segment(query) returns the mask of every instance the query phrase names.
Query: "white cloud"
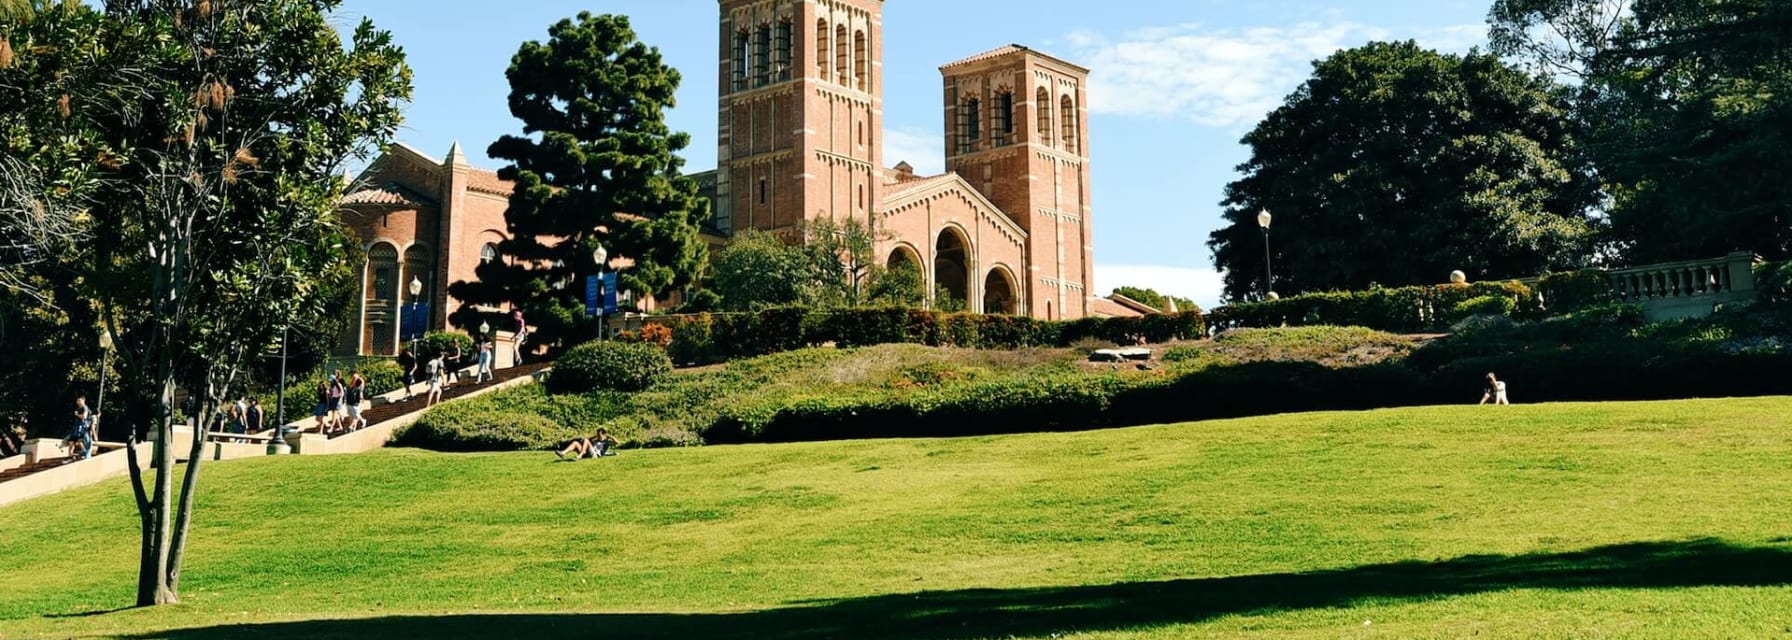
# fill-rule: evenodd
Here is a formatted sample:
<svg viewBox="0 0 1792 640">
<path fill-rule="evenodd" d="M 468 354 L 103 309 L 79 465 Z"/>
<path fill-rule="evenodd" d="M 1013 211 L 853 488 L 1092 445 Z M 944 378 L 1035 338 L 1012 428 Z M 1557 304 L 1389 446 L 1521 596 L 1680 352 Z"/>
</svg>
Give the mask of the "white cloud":
<svg viewBox="0 0 1792 640">
<path fill-rule="evenodd" d="M 1218 305 L 1223 293 L 1223 283 L 1220 272 L 1211 269 L 1152 265 L 1104 264 L 1098 262 L 1094 269 L 1094 286 L 1092 290 L 1098 295 L 1106 296 L 1118 287 L 1129 286 L 1153 289 L 1161 293 L 1191 299 L 1200 304 L 1203 309 L 1211 309 Z"/>
<path fill-rule="evenodd" d="M 883 145 L 883 159 L 886 166 L 893 166 L 904 161 L 908 162 L 918 175 L 936 175 L 944 172 L 944 162 L 945 146 L 943 135 L 938 133 L 929 134 L 917 129 L 906 127 L 887 127 Z"/>
<path fill-rule="evenodd" d="M 1090 81 L 1090 109 L 1096 113 L 1189 118 L 1201 124 L 1234 129 L 1254 125 L 1311 75 L 1311 63 L 1344 48 L 1358 46 L 1372 40 L 1415 39 L 1423 46 L 1458 53 L 1484 41 L 1484 25 L 1466 25 L 1394 30 L 1348 22 L 1327 23 L 1306 22 L 1289 26 L 1240 29 L 1211 29 L 1195 24 L 1139 29 L 1116 38 L 1084 29 L 1069 34 L 1064 40 L 1076 50 L 1073 59 L 1086 61 L 1093 71 Z"/>
</svg>

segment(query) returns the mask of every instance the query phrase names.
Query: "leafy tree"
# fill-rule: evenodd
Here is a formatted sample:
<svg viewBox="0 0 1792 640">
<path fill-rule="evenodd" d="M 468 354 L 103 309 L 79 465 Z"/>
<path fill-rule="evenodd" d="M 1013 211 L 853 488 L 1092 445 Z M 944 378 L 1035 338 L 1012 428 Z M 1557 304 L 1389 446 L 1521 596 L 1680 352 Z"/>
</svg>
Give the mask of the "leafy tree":
<svg viewBox="0 0 1792 640">
<path fill-rule="evenodd" d="M 1557 86 L 1507 66 L 1490 54 L 1444 55 L 1406 43 L 1378 43 L 1340 52 L 1315 64 L 1314 75 L 1243 139 L 1253 156 L 1238 169 L 1245 176 L 1229 185 L 1223 204 L 1228 225 L 1212 233 L 1209 242 L 1217 266 L 1226 271 L 1225 294 L 1237 301 L 1263 291 L 1264 245 L 1256 218 L 1261 209 L 1273 212 L 1274 289 L 1284 295 L 1304 291 L 1439 282 L 1455 268 L 1477 275 L 1515 277 L 1586 263 L 1592 231 L 1586 212 L 1595 192 Z"/>
<path fill-rule="evenodd" d="M 1512 59 L 1528 70 L 1538 73 L 1584 81 L 1591 77 L 1594 60 L 1612 48 L 1629 23 L 1633 0 L 1495 0 L 1488 17 L 1490 45 L 1495 53 Z"/>
<path fill-rule="evenodd" d="M 203 457 L 196 438 L 176 499 L 174 450 L 160 446 L 153 460 L 162 473 L 149 476 L 136 466 L 135 451 L 147 423 L 159 442 L 173 442 L 176 390 L 183 389 L 199 400 L 200 419 L 241 388 L 248 365 L 289 325 L 307 325 L 323 314 L 320 292 L 334 271 L 345 269 L 335 202 L 341 197 L 340 167 L 348 157 L 366 155 L 395 132 L 400 119 L 398 103 L 410 96 L 409 73 L 389 35 L 364 22 L 345 38 L 330 21 L 336 0 L 264 0 L 257 2 L 110 0 L 102 11 L 80 6 L 38 12 L 8 37 L 24 36 L 8 69 L 0 69 L 0 103 L 15 106 L 0 117 L 5 158 L 38 160 L 45 175 L 57 176 L 54 196 L 83 210 L 88 233 L 59 264 L 76 277 L 51 281 L 73 328 L 103 325 L 115 338 L 120 396 L 104 409 L 109 421 L 124 427 L 142 536 L 137 603 L 143 605 L 175 603 Z M 56 140 L 50 152 L 28 140 Z"/>
<path fill-rule="evenodd" d="M 822 218 L 809 221 L 802 225 L 805 241 L 804 248 L 815 274 L 811 285 L 810 304 L 817 307 L 859 307 L 867 301 L 866 293 L 872 283 L 881 277 L 883 268 L 875 258 L 875 244 L 881 237 L 870 226 L 852 217 L 844 221 Z"/>
<path fill-rule="evenodd" d="M 1200 307 L 1190 299 L 1162 294 L 1153 289 L 1125 286 L 1113 289 L 1112 294 L 1126 297 L 1163 311 L 1168 311 L 1168 306 L 1171 301 L 1175 302 L 1178 311 L 1199 311 Z"/>
<path fill-rule="evenodd" d="M 697 196 L 697 182 L 679 173 L 685 161 L 676 154 L 690 144 L 689 135 L 668 130 L 664 111 L 673 105 L 681 75 L 663 62 L 659 51 L 640 42 L 625 16 L 581 14 L 552 26 L 547 43 L 528 41 L 519 48 L 508 71 L 510 112 L 523 123 L 522 135 L 506 135 L 488 148 L 490 156 L 511 161 L 498 175 L 516 183 L 506 218 L 511 237 L 498 247 L 515 261 L 490 263 L 477 270 L 478 281 L 451 284 L 449 293 L 462 301 L 484 305 L 511 305 L 526 312 L 538 341 L 551 343 L 596 332 L 596 324 L 584 318 L 582 278 L 599 269 L 590 256 L 598 246 L 631 263 L 619 272 L 620 287 L 647 297 L 693 283 L 706 259 L 706 245 L 699 236 L 699 222 L 707 218 L 708 202 Z M 478 314 L 468 308 L 453 319 L 462 326 L 477 326 Z"/>
<path fill-rule="evenodd" d="M 732 311 L 746 311 L 805 303 L 815 276 L 814 266 L 800 248 L 791 245 L 775 234 L 753 229 L 735 232 L 729 244 L 718 252 L 711 266 L 713 275 L 709 289 L 719 295 L 721 308 Z"/>
<path fill-rule="evenodd" d="M 905 261 L 883 269 L 875 276 L 867 290 L 868 303 L 874 306 L 887 306 L 911 308 L 922 308 L 927 300 L 924 275 L 916 265 L 910 262 Z"/>
</svg>

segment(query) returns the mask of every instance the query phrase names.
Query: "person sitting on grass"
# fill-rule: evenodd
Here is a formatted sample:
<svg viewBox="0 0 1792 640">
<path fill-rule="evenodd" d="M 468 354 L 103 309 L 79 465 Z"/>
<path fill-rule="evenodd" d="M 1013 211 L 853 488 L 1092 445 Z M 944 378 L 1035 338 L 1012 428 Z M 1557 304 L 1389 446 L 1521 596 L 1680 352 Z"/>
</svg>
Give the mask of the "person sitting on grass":
<svg viewBox="0 0 1792 640">
<path fill-rule="evenodd" d="M 607 433 L 606 429 L 600 428 L 595 435 L 589 438 L 576 439 L 563 449 L 555 453 L 562 460 L 577 460 L 588 457 L 616 456 L 613 450 L 619 441 Z"/>
<path fill-rule="evenodd" d="M 1483 396 L 1478 404 L 1486 404 L 1491 400 L 1497 405 L 1509 405 L 1506 382 L 1498 380 L 1493 372 L 1486 375 L 1486 383 Z"/>
</svg>

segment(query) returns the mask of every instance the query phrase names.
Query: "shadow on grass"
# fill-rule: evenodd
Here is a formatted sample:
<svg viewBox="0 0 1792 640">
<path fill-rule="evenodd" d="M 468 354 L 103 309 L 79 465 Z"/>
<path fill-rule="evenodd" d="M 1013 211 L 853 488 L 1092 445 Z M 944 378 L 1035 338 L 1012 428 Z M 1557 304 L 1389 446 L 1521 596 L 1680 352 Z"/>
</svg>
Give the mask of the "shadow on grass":
<svg viewBox="0 0 1792 640">
<path fill-rule="evenodd" d="M 1230 614 L 1347 606 L 1364 599 L 1399 600 L 1482 593 L 1512 589 L 1657 588 L 1712 586 L 1770 586 L 1792 584 L 1792 551 L 1769 547 L 1741 547 L 1713 539 L 1683 542 L 1626 544 L 1567 553 L 1464 557 L 1440 562 L 1405 562 L 1329 571 L 1052 588 L 954 590 L 799 603 L 791 607 L 752 612 L 708 614 L 519 614 L 412 616 L 220 626 L 172 630 L 131 637 L 191 640 L 307 638 L 749 638 L 811 640 L 826 638 L 959 639 L 1105 630 L 1201 621 Z"/>
</svg>

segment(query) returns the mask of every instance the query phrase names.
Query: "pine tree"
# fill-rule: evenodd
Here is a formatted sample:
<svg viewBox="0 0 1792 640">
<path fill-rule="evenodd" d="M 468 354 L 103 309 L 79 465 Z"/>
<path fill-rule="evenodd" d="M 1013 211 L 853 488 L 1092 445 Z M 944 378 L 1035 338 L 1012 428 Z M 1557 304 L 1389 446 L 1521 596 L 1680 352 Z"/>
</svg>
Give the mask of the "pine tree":
<svg viewBox="0 0 1792 640">
<path fill-rule="evenodd" d="M 536 339 L 547 344 L 591 335 L 594 325 L 584 317 L 583 278 L 600 269 L 591 256 L 602 245 L 614 263 L 628 265 L 619 271 L 619 288 L 649 297 L 691 284 L 706 259 L 706 247 L 699 234 L 699 223 L 708 216 L 708 202 L 697 195 L 696 181 L 679 174 L 684 161 L 676 154 L 690 144 L 689 134 L 671 132 L 665 122 L 665 110 L 673 106 L 681 75 L 663 62 L 659 50 L 641 43 L 625 16 L 581 14 L 553 25 L 548 42 L 524 42 L 508 69 L 510 112 L 524 123 L 522 135 L 506 135 L 488 148 L 490 156 L 512 162 L 498 173 L 516 184 L 506 216 L 510 237 L 498 247 L 509 261 L 492 261 L 478 270 L 479 281 L 455 283 L 448 291 L 461 301 L 481 305 L 506 305 L 525 311 Z M 477 326 L 482 320 L 470 307 L 452 319 L 461 327 Z"/>
</svg>

